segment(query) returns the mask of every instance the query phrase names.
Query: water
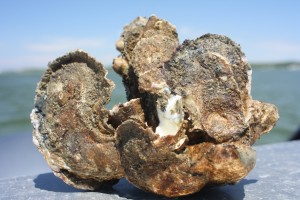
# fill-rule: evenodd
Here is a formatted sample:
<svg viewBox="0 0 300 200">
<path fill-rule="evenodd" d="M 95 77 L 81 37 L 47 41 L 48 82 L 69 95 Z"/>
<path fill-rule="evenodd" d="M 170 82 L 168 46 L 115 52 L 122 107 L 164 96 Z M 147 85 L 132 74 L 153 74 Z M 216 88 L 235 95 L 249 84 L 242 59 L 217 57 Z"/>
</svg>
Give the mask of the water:
<svg viewBox="0 0 300 200">
<path fill-rule="evenodd" d="M 280 119 L 275 128 L 269 133 L 256 142 L 256 144 L 276 143 L 287 140 L 300 125 L 300 106 L 299 102 L 300 98 L 300 70 L 275 69 L 269 68 L 254 68 L 253 71 L 252 94 L 253 98 L 259 100 L 272 103 L 278 106 L 280 115 Z M 29 115 L 33 106 L 33 101 L 35 93 L 36 84 L 40 79 L 43 71 L 27 71 L 23 72 L 0 73 L 0 137 L 5 134 L 20 133 L 20 134 L 33 131 L 30 122 Z M 107 77 L 111 79 L 116 83 L 116 87 L 113 93 L 111 103 L 106 107 L 110 108 L 114 105 L 126 101 L 125 96 L 124 88 L 121 81 L 121 78 L 110 69 Z"/>
<path fill-rule="evenodd" d="M 19 133 L 32 132 L 32 127 L 30 121 L 29 115 L 34 105 L 34 101 L 35 91 L 37 84 L 41 77 L 44 71 L 38 70 L 32 70 L 30 71 L 18 72 L 0 73 L 0 136 L 6 134 Z M 107 106 L 108 110 L 112 108 L 112 106 L 126 101 L 126 97 L 121 77 L 116 74 L 112 69 L 109 69 L 108 78 L 114 81 L 116 85 L 112 95 L 113 96 L 111 102 Z"/>
<path fill-rule="evenodd" d="M 284 141 L 289 139 L 295 131 L 299 128 L 300 124 L 300 81 L 300 69 L 287 70 L 289 69 L 271 69 L 273 68 L 260 69 L 254 68 L 253 73 L 252 90 L 252 94 L 253 98 L 258 100 L 275 104 L 279 110 L 280 118 L 276 125 L 269 134 L 265 135 L 259 140 L 255 143 L 259 144 L 274 143 Z"/>
</svg>

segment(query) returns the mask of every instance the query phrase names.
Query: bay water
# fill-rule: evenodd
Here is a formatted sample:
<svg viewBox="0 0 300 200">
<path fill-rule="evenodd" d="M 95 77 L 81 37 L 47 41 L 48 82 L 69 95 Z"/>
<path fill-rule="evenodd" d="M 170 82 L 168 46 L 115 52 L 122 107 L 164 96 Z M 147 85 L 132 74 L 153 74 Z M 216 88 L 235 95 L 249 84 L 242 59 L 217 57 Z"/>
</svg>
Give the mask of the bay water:
<svg viewBox="0 0 300 200">
<path fill-rule="evenodd" d="M 285 68 L 275 68 L 269 67 L 267 68 L 253 68 L 252 93 L 253 99 L 268 102 L 276 105 L 279 110 L 280 118 L 275 128 L 269 133 L 261 137 L 261 139 L 256 142 L 257 145 L 287 141 L 300 126 L 300 70 L 296 68 L 289 69 Z M 24 134 L 32 131 L 29 115 L 33 107 L 35 91 L 37 84 L 45 70 L 25 70 L 27 71 L 7 72 L 0 73 L 0 137 L 9 134 Z M 108 68 L 108 78 L 114 81 L 116 85 L 116 87 L 113 93 L 111 102 L 106 107 L 110 109 L 112 106 L 126 101 L 125 91 L 120 77 L 110 68 Z"/>
</svg>

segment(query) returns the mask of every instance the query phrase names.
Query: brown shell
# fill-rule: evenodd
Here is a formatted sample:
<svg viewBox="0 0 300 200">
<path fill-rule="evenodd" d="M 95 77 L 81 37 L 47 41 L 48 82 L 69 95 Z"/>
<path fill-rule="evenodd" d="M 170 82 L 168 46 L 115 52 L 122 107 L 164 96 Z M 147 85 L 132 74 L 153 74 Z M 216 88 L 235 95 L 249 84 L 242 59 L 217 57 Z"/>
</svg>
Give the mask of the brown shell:
<svg viewBox="0 0 300 200">
<path fill-rule="evenodd" d="M 195 193 L 206 185 L 212 185 L 233 184 L 245 177 L 255 165 L 256 154 L 250 145 L 263 134 L 271 130 L 278 119 L 278 112 L 275 106 L 252 100 L 250 95 L 251 77 L 251 68 L 239 46 L 228 38 L 220 35 L 207 34 L 193 41 L 185 41 L 177 50 L 169 61 L 163 66 L 164 78 L 172 94 L 182 96 L 183 106 L 185 116 L 180 129 L 176 135 L 160 137 L 151 125 L 132 120 L 125 121 L 117 128 L 118 146 L 122 165 L 127 179 L 139 188 L 169 197 L 175 197 Z M 156 90 L 147 90 L 148 93 L 157 93 L 156 105 L 161 106 L 161 100 L 170 98 L 170 94 L 160 93 Z M 155 77 L 147 76 L 147 80 L 157 80 L 157 74 L 153 73 Z M 142 49 L 147 49 L 152 45 L 145 43 L 139 43 L 146 45 Z M 148 67 L 145 63 L 142 67 Z M 145 60 L 150 57 L 145 56 Z"/>
<path fill-rule="evenodd" d="M 165 138 L 167 145 L 161 145 L 157 146 L 154 142 L 158 139 L 151 129 L 144 127 L 140 124 L 132 120 L 128 120 L 121 125 L 117 130 L 120 143 L 118 147 L 121 155 L 121 162 L 128 180 L 138 187 L 145 190 L 169 197 L 176 197 L 191 194 L 197 192 L 207 184 L 213 185 L 226 184 L 233 184 L 245 177 L 255 165 L 255 151 L 248 146 L 236 146 L 232 144 L 216 144 L 205 142 L 200 143 L 196 145 L 187 145 L 184 149 L 177 151 L 174 147 L 172 138 Z"/>
<path fill-rule="evenodd" d="M 179 44 L 176 29 L 173 25 L 166 21 L 158 18 L 152 15 L 149 19 L 140 17 L 137 18 L 128 25 L 124 27 L 124 31 L 121 36 L 116 45 L 121 54 L 121 57 L 116 58 L 114 62 L 114 68 L 116 72 L 122 75 L 127 94 L 128 99 L 137 98 L 141 97 L 145 92 L 150 93 L 154 93 L 154 90 L 158 90 L 165 86 L 165 81 L 161 71 L 164 62 L 168 61 Z M 118 47 L 118 43 L 122 43 L 125 47 L 120 50 Z M 125 63 L 127 63 L 127 69 L 124 69 Z M 155 86 L 162 85 L 158 88 Z"/>
<path fill-rule="evenodd" d="M 34 143 L 43 155 L 56 176 L 60 177 L 67 183 L 77 188 L 91 190 L 99 188 L 106 184 L 115 183 L 119 178 L 123 177 L 123 170 L 120 164 L 119 155 L 116 149 L 115 144 L 114 129 L 106 123 L 108 119 L 109 113 L 104 107 L 110 100 L 114 84 L 106 78 L 106 71 L 100 63 L 83 51 L 77 50 L 59 58 L 49 64 L 48 68 L 38 85 L 36 92 L 35 103 L 35 107 L 31 116 L 34 127 L 33 136 Z"/>
<path fill-rule="evenodd" d="M 114 70 L 122 76 L 129 102 L 115 106 L 110 112 L 105 107 L 110 99 L 114 84 L 105 77 L 106 72 L 102 65 L 83 51 L 72 52 L 50 63 L 47 70 L 39 84 L 36 93 L 35 108 L 30 116 L 34 127 L 33 138 L 35 144 L 44 156 L 55 175 L 61 178 L 67 183 L 78 188 L 93 190 L 108 184 L 112 184 L 124 176 L 136 186 L 144 190 L 169 197 L 175 197 L 191 194 L 200 190 L 206 185 L 234 184 L 246 176 L 255 165 L 256 153 L 250 146 L 262 135 L 270 131 L 279 117 L 277 109 L 274 105 L 253 100 L 251 96 L 251 68 L 239 46 L 225 35 L 207 34 L 193 40 L 188 40 L 179 46 L 176 29 L 172 24 L 155 16 L 148 18 L 137 17 L 133 22 L 126 26 L 116 45 L 121 54 L 113 63 Z M 172 128 L 162 129 L 159 124 L 172 119 Z M 157 130 L 166 131 L 162 134 Z"/>
<path fill-rule="evenodd" d="M 207 36 L 203 36 L 195 41 L 185 41 L 175 54 L 173 58 L 166 64 L 164 69 L 166 80 L 172 91 L 184 97 L 184 103 L 186 111 L 189 115 L 192 126 L 190 131 L 204 131 L 218 142 L 222 142 L 238 136 L 243 133 L 247 126 L 247 122 L 245 119 L 246 112 L 244 108 L 248 109 L 247 101 L 243 103 L 243 99 L 251 99 L 247 91 L 242 93 L 240 86 L 244 86 L 242 89 L 247 90 L 245 86 L 249 81 L 247 74 L 248 70 L 251 70 L 250 66 L 242 62 L 241 58 L 243 54 L 238 46 L 228 38 L 224 36 L 210 34 Z M 236 65 L 240 66 L 239 71 L 236 71 L 230 59 L 235 56 Z M 223 39 L 227 42 L 222 43 Z M 231 52 L 235 52 L 232 56 Z M 243 96 L 247 93 L 247 97 Z M 216 43 L 219 46 L 215 47 Z M 244 67 L 243 72 L 241 69 Z"/>
</svg>

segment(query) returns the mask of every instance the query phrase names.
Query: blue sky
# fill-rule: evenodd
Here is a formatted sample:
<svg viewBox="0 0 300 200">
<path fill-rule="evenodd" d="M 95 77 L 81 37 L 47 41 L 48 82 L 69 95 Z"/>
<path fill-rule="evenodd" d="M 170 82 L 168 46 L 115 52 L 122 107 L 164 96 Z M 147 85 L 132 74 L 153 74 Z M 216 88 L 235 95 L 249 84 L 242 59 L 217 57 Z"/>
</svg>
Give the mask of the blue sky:
<svg viewBox="0 0 300 200">
<path fill-rule="evenodd" d="M 257 0 L 241 1 L 227 0 L 219 1 L 159 0 L 147 1 L 143 0 L 129 1 L 119 0 L 100 1 L 54 0 L 49 1 L 33 0 L 2 0 L 0 4 L 0 71 L 37 67 L 46 67 L 48 62 L 72 50 L 80 48 L 88 52 L 106 65 L 110 65 L 114 57 L 118 55 L 114 45 L 122 31 L 123 26 L 138 16 L 148 16 L 154 14 L 169 21 L 177 27 L 181 43 L 185 39 L 194 39 L 206 33 L 214 33 L 227 35 L 236 42 L 240 44 L 250 62 L 300 61 L 300 1 L 292 0 Z"/>
</svg>

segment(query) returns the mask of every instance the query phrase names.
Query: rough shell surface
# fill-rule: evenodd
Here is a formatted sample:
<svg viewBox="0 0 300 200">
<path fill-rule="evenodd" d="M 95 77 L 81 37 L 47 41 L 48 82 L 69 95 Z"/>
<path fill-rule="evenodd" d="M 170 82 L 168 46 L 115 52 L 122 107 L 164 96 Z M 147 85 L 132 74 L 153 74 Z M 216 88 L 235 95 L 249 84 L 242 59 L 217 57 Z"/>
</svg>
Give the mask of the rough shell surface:
<svg viewBox="0 0 300 200">
<path fill-rule="evenodd" d="M 39 83 L 36 93 L 35 106 L 30 117 L 34 126 L 33 141 L 43 155 L 56 176 L 62 178 L 65 182 L 78 188 L 91 190 L 115 183 L 120 178 L 124 176 L 136 186 L 144 190 L 169 197 L 176 197 L 195 193 L 205 186 L 229 184 L 234 184 L 246 176 L 255 165 L 256 153 L 251 147 L 258 138 L 272 129 L 279 117 L 277 109 L 274 105 L 251 99 L 251 82 L 252 70 L 239 45 L 224 35 L 206 34 L 194 40 L 186 40 L 183 44 L 179 45 L 176 27 L 165 20 L 152 16 L 148 18 L 139 17 L 124 28 L 124 32 L 115 44 L 121 55 L 113 60 L 113 69 L 122 76 L 129 102 L 115 106 L 110 112 L 105 107 L 110 99 L 114 84 L 105 77 L 106 72 L 102 65 L 83 51 L 72 52 L 50 63 L 46 72 Z"/>
<path fill-rule="evenodd" d="M 173 25 L 166 21 L 151 15 L 150 19 L 138 17 L 131 23 L 125 27 L 120 39 L 116 42 L 117 50 L 119 42 L 120 43 L 124 44 L 124 48 L 120 50 L 121 57 L 115 59 L 120 64 L 116 64 L 115 71 L 122 75 L 124 84 L 126 88 L 128 99 L 136 98 L 141 96 L 141 93 L 151 92 L 155 86 L 166 84 L 161 71 L 164 62 L 168 61 L 179 44 L 176 29 Z M 128 69 L 124 70 L 122 67 L 122 63 L 128 63 Z M 124 62 L 119 62 L 121 58 Z"/>
<path fill-rule="evenodd" d="M 170 197 L 175 197 L 194 193 L 198 191 L 207 184 L 213 185 L 226 184 L 231 184 L 235 183 L 247 175 L 250 170 L 255 166 L 255 151 L 248 146 L 237 146 L 233 144 L 216 144 L 208 142 L 204 142 L 194 145 L 184 145 L 184 148 L 178 149 L 178 145 L 179 138 L 166 137 L 158 143 L 155 143 L 158 139 L 151 129 L 133 121 L 129 120 L 124 123 L 118 128 L 119 144 L 119 149 L 121 156 L 121 162 L 128 180 L 138 187 L 147 191 Z"/>
<path fill-rule="evenodd" d="M 185 41 L 183 45 L 179 48 L 172 59 L 166 64 L 164 69 L 166 80 L 172 91 L 184 97 L 185 112 L 189 114 L 190 121 L 192 125 L 190 131 L 203 131 L 220 143 L 235 137 L 239 137 L 249 125 L 249 111 L 251 100 L 250 92 L 246 86 L 251 84 L 249 74 L 251 74 L 251 69 L 249 64 L 245 62 L 244 55 L 237 44 L 236 44 L 227 37 L 219 35 L 207 34 L 194 41 Z"/>
<path fill-rule="evenodd" d="M 124 169 L 126 178 L 139 188 L 169 197 L 175 197 L 195 193 L 206 185 L 212 185 L 233 184 L 245 177 L 255 165 L 256 153 L 250 146 L 262 135 L 270 131 L 278 119 L 278 112 L 276 107 L 270 104 L 252 100 L 250 93 L 251 87 L 251 68 L 239 46 L 227 37 L 221 35 L 207 34 L 193 41 L 185 41 L 162 67 L 158 67 L 160 65 L 154 62 L 152 68 L 162 68 L 161 74 L 164 80 L 163 87 L 151 88 L 138 81 L 138 88 L 149 88 L 144 92 L 151 95 L 156 94 L 155 103 L 158 112 L 154 113 L 152 118 L 161 119 L 158 113 L 167 112 L 168 104 L 173 97 L 180 97 L 184 116 L 176 133 L 161 135 L 157 131 L 161 123 L 160 119 L 154 128 L 152 123 L 144 123 L 130 119 L 124 122 L 117 128 L 118 146 L 121 160 L 121 164 Z M 152 78 L 150 72 L 147 83 L 158 83 L 156 77 Z M 133 69 L 137 68 L 139 72 L 143 70 L 135 62 L 131 62 Z M 148 49 L 151 44 L 141 42 L 144 46 L 139 49 Z M 142 73 L 134 73 L 139 80 Z M 140 57 L 139 60 L 147 60 L 148 56 Z M 172 109 L 180 115 L 179 109 Z M 170 115 L 168 120 L 172 120 L 174 115 Z M 169 91 L 164 93 L 162 89 Z M 146 115 L 152 115 L 150 111 Z"/>
<path fill-rule="evenodd" d="M 113 64 L 114 70 L 122 76 L 127 95 L 128 100 L 136 98 L 141 98 L 141 106 L 146 114 L 145 117 L 146 122 L 152 127 L 156 127 L 159 123 L 156 111 L 156 107 L 157 101 L 165 102 L 164 88 L 168 88 L 162 72 L 163 64 L 170 59 L 175 50 L 179 45 L 177 32 L 175 26 L 165 20 L 157 18 L 156 16 L 152 16 L 149 18 L 145 18 L 139 17 L 125 27 L 120 39 L 117 41 L 116 46 L 122 55 L 115 59 Z M 122 48 L 119 48 L 121 43 Z M 160 103 L 164 105 L 166 103 Z"/>
<path fill-rule="evenodd" d="M 114 128 L 105 122 L 109 119 L 109 113 L 104 106 L 109 102 L 114 85 L 111 81 L 106 78 L 106 72 L 102 65 L 83 51 L 78 50 L 61 57 L 50 63 L 47 70 L 38 85 L 36 92 L 35 103 L 35 107 L 32 112 L 31 119 L 34 126 L 33 137 L 33 141 L 45 158 L 55 175 L 59 177 L 69 184 L 77 188 L 92 190 L 110 184 L 115 183 L 119 178 L 123 177 L 123 170 L 120 164 L 119 155 L 115 146 Z"/>
</svg>

